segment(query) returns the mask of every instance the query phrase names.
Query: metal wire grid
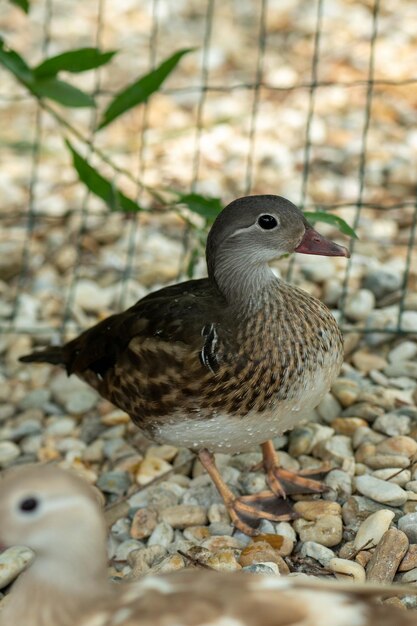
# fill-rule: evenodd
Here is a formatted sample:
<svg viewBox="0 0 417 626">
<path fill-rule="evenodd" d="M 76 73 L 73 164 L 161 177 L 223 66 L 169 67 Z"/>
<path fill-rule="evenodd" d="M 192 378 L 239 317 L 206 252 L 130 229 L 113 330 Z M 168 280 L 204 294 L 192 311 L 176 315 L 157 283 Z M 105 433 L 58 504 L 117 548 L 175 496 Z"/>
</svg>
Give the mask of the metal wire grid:
<svg viewBox="0 0 417 626">
<path fill-rule="evenodd" d="M 296 85 L 286 86 L 273 85 L 264 80 L 263 69 L 267 46 L 268 0 L 260 0 L 257 55 L 254 80 L 225 86 L 209 83 L 209 56 L 216 0 L 207 0 L 206 6 L 200 85 L 163 89 L 165 93 L 199 92 L 196 117 L 192 173 L 190 190 L 195 191 L 199 178 L 204 110 L 208 93 L 242 90 L 251 91 L 253 95 L 247 144 L 246 168 L 243 185 L 244 193 L 251 193 L 254 169 L 254 155 L 257 138 L 257 127 L 261 90 L 280 91 L 307 90 L 308 102 L 299 206 L 310 209 L 311 205 L 306 200 L 311 165 L 312 127 L 315 117 L 315 101 L 317 90 L 337 85 L 344 87 L 366 86 L 366 99 L 361 137 L 361 146 L 358 172 L 359 192 L 355 200 L 330 205 L 334 207 L 349 207 L 354 209 L 353 227 L 358 228 L 362 209 L 368 207 L 384 211 L 411 206 L 410 200 L 383 205 L 364 202 L 367 167 L 367 144 L 371 118 L 374 89 L 376 85 L 390 85 L 397 86 L 417 84 L 417 76 L 397 81 L 374 79 L 375 48 L 378 38 L 378 27 L 381 5 L 380 0 L 375 0 L 372 9 L 372 30 L 369 41 L 368 71 L 366 80 L 338 81 L 323 81 L 318 78 L 321 52 L 320 48 L 325 0 L 317 0 L 313 52 L 311 62 L 311 80 Z M 26 213 L 26 235 L 24 240 L 22 269 L 16 281 L 16 294 L 10 323 L 0 324 L 0 332 L 41 333 L 45 336 L 45 329 L 13 327 L 19 308 L 19 293 L 29 275 L 30 261 L 30 245 L 36 220 L 52 217 L 35 209 L 36 201 L 35 189 L 39 174 L 39 158 L 43 127 L 43 113 L 38 105 L 36 112 L 33 147 L 30 163 L 31 172 L 28 187 L 28 207 Z M 417 328 L 404 330 L 402 324 L 417 228 L 417 199 L 413 204 L 414 209 L 407 248 L 407 255 L 396 324 L 388 328 L 361 328 L 359 332 L 378 332 L 394 334 L 417 333 Z M 73 209 L 74 213 L 79 213 L 81 217 L 77 240 L 77 260 L 66 296 L 60 331 L 61 336 L 65 336 L 70 319 L 78 277 L 78 266 L 81 239 L 89 212 L 89 193 L 86 192 L 80 206 Z M 126 226 L 129 230 L 127 256 L 120 287 L 119 308 L 123 308 L 127 285 L 131 275 L 136 247 L 137 220 L 128 219 Z M 149 70 L 155 66 L 157 56 L 159 27 L 158 6 L 161 0 L 152 0 L 152 21 L 149 40 Z M 149 105 L 143 107 L 142 121 L 140 129 L 140 145 L 138 175 L 142 176 L 146 168 L 145 152 Z M 45 0 L 45 17 L 43 25 L 42 50 L 46 56 L 49 46 L 54 3 L 60 0 Z M 346 267 L 340 306 L 341 321 L 345 331 L 359 330 L 346 325 L 344 309 L 348 294 L 352 263 L 351 258 Z M 100 46 L 102 28 L 106 18 L 105 0 L 98 0 L 95 39 L 95 45 Z M 90 126 L 90 141 L 93 146 L 95 137 L 93 131 L 96 113 L 92 111 Z M 94 94 L 100 93 L 100 70 L 96 70 Z M 349 245 L 354 254 L 355 243 L 353 239 Z M 141 187 L 138 185 L 137 200 L 141 198 Z M 293 265 L 291 261 L 288 274 L 290 279 Z M 2 95 L 3 100 L 14 99 Z M 56 335 L 56 328 L 50 331 Z M 25 99 L 24 95 L 15 99 Z M 327 208 L 322 203 L 319 208 Z"/>
</svg>

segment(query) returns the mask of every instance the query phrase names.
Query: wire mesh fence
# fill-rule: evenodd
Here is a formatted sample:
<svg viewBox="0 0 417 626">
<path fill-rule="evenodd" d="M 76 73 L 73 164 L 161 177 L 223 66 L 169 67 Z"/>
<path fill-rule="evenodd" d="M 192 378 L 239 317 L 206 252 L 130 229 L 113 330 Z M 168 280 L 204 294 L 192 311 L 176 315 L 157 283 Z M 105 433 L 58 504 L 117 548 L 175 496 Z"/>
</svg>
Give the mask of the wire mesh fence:
<svg viewBox="0 0 417 626">
<path fill-rule="evenodd" d="M 120 50 L 110 68 L 98 69 L 80 78 L 84 87 L 105 103 L 116 89 L 180 47 L 196 47 L 153 99 L 121 120 L 114 129 L 96 133 L 97 110 L 66 111 L 61 120 L 87 137 L 93 159 L 95 146 L 110 154 L 119 171 L 107 171 L 145 206 L 152 207 L 153 199 L 145 187 L 160 184 L 222 197 L 225 202 L 247 193 L 276 193 L 290 198 L 304 209 L 331 209 L 359 231 L 360 240 L 350 242 L 352 258 L 325 279 L 340 285 L 332 290 L 323 286 L 328 303 L 338 310 L 343 330 L 397 334 L 417 333 L 416 314 L 417 256 L 416 251 L 417 205 L 413 172 L 417 149 L 415 100 L 417 88 L 412 59 L 417 47 L 408 2 L 368 1 L 245 0 L 240 2 L 143 0 L 104 1 L 32 0 L 29 18 L 11 5 L 2 11 L 0 26 L 6 39 L 35 60 L 79 44 Z M 0 101 L 4 122 L 0 130 L 2 169 L 1 181 L 2 258 L 0 272 L 4 304 L 0 309 L 0 331 L 7 333 L 24 333 L 57 339 L 72 335 L 98 315 L 94 306 L 80 306 L 78 294 L 96 280 L 108 294 L 100 309 L 121 310 L 153 284 L 174 281 L 184 268 L 184 249 L 190 241 L 178 216 L 159 211 L 133 215 L 112 214 L 76 180 L 64 148 L 59 124 L 2 70 Z M 375 292 L 377 315 L 353 323 L 346 308 L 350 295 L 372 282 L 372 271 L 365 276 L 363 268 L 378 270 L 391 281 L 389 289 L 379 285 Z M 288 277 L 300 282 L 299 259 L 281 264 Z M 161 267 L 158 253 L 173 257 Z M 170 233 L 161 241 L 155 232 Z"/>
</svg>

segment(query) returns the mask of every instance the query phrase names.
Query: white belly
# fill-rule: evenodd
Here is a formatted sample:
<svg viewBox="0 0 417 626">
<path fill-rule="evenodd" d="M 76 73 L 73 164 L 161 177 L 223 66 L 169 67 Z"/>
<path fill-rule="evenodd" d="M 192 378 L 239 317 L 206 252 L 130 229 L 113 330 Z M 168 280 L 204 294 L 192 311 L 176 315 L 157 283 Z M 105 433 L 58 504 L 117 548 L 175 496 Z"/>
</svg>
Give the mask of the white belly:
<svg viewBox="0 0 417 626">
<path fill-rule="evenodd" d="M 213 412 L 210 417 L 199 417 L 198 411 L 189 416 L 177 414 L 154 426 L 152 433 L 152 439 L 158 442 L 198 450 L 205 447 L 214 452 L 234 453 L 246 451 L 293 428 L 306 419 L 328 391 L 338 371 L 334 363 L 323 368 L 320 376 L 317 371 L 310 375 L 304 375 L 293 398 L 278 401 L 275 405 L 261 413 L 253 410 L 243 417 Z"/>
</svg>

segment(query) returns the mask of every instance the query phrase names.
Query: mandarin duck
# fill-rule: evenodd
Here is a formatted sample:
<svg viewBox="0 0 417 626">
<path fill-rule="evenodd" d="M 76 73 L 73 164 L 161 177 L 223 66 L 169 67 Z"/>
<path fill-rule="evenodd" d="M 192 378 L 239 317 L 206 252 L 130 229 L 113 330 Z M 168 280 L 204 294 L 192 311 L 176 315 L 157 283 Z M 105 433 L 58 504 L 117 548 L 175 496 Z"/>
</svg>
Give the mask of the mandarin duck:
<svg viewBox="0 0 417 626">
<path fill-rule="evenodd" d="M 277 277 L 269 266 L 270 261 L 293 252 L 331 256 L 349 256 L 347 249 L 323 237 L 309 224 L 300 210 L 285 198 L 271 195 L 241 197 L 229 204 L 217 217 L 208 235 L 206 250 L 208 277 L 179 283 L 151 293 L 124 312 L 110 316 L 61 347 L 52 347 L 21 357 L 22 362 L 47 362 L 65 367 L 68 375 L 75 374 L 92 386 L 104 397 L 126 412 L 147 437 L 158 443 L 187 447 L 195 451 L 220 492 L 235 526 L 247 534 L 255 534 L 261 518 L 277 521 L 291 519 L 294 515 L 286 494 L 323 491 L 323 484 L 307 471 L 296 474 L 282 468 L 271 440 L 301 422 L 320 402 L 337 376 L 343 360 L 343 342 L 337 323 L 328 308 L 316 298 Z M 258 444 L 262 445 L 263 463 L 270 489 L 251 496 L 236 497 L 223 480 L 215 464 L 213 452 L 235 453 L 248 450 Z"/>
<path fill-rule="evenodd" d="M 416 626 L 415 613 L 375 603 L 375 597 L 417 593 L 415 587 L 399 585 L 385 586 L 326 581 L 306 576 L 267 576 L 242 572 L 217 572 L 194 568 L 181 570 L 167 575 L 148 575 L 132 583 L 110 581 L 107 574 L 106 529 L 98 498 L 92 487 L 74 474 L 51 465 L 14 468 L 7 470 L 0 479 L 0 541 L 3 546 L 24 545 L 34 551 L 35 559 L 13 584 L 10 591 L 0 604 L 0 626 L 322 626 Z"/>
</svg>

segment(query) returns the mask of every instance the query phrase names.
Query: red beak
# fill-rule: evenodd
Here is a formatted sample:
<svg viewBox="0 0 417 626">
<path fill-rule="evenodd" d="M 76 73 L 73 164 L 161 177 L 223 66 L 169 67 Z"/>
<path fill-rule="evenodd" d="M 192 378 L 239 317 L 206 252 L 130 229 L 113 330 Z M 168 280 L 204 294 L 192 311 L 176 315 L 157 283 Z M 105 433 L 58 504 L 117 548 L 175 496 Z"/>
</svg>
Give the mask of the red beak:
<svg viewBox="0 0 417 626">
<path fill-rule="evenodd" d="M 314 228 L 311 227 L 306 229 L 305 233 L 299 245 L 295 248 L 295 252 L 309 254 L 327 256 L 337 256 L 350 257 L 350 253 L 348 249 L 333 242 L 320 235 Z"/>
</svg>

